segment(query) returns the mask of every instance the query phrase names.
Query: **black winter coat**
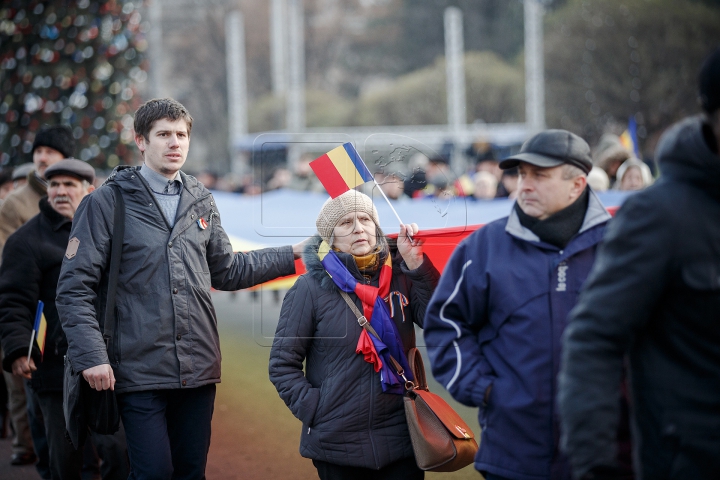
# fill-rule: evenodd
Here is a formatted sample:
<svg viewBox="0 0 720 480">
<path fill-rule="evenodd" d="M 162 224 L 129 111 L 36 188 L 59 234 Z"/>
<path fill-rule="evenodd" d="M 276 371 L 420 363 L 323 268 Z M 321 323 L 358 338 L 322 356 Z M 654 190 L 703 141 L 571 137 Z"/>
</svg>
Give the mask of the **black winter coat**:
<svg viewBox="0 0 720 480">
<path fill-rule="evenodd" d="M 700 118 L 689 118 L 672 127 L 662 138 L 656 151 L 663 174 L 654 186 L 627 199 L 610 225 L 591 274 L 565 332 L 562 368 L 559 379 L 559 400 L 565 437 L 563 441 L 578 478 L 593 467 L 613 465 L 617 449 L 618 389 L 625 354 L 629 359 L 634 428 L 633 442 L 642 479 L 720 479 L 720 157 L 707 146 Z"/>
<path fill-rule="evenodd" d="M 3 251 L 0 272 L 0 332 L 4 354 L 3 369 L 11 373 L 13 361 L 27 355 L 36 311 L 39 299 L 44 302 L 44 312 L 47 323 L 46 342 L 42 358 L 36 343 L 31 354 L 38 370 L 32 374 L 31 385 L 36 392 L 63 391 L 63 357 L 67 350 L 67 341 L 62 329 L 55 304 L 56 288 L 64 255 L 68 242 L 72 221 L 56 212 L 48 203 L 47 196 L 40 199 L 40 213 L 31 219 L 8 238 Z"/>
<path fill-rule="evenodd" d="M 211 287 L 220 290 L 235 290 L 249 287 L 295 272 L 292 247 L 267 248 L 246 253 L 233 253 L 228 237 L 221 225 L 220 215 L 210 192 L 193 177 L 180 172 L 183 187 L 173 228 L 166 221 L 149 187 L 136 167 L 118 167 L 104 185 L 82 200 L 74 218 L 71 237 L 77 239 L 77 253 L 64 259 L 57 288 L 57 308 L 68 342 L 68 357 L 76 372 L 101 364 L 111 364 L 116 378 L 115 390 L 119 393 L 148 390 L 193 388 L 220 381 L 220 346 L 216 316 L 210 293 Z M 106 348 L 101 332 L 104 321 L 109 261 L 112 242 L 116 190 L 111 183 L 121 188 L 125 205 L 125 228 L 118 280 L 114 344 Z"/>
<path fill-rule="evenodd" d="M 401 395 L 383 393 L 378 372 L 355 351 L 362 328 L 323 267 L 317 255 L 320 238 L 307 247 L 303 258 L 307 272 L 299 277 L 284 299 L 270 357 L 270 379 L 294 415 L 303 422 L 300 449 L 301 456 L 340 465 L 379 469 L 395 461 L 413 456 Z M 404 312 L 396 303 L 393 319 L 401 336 L 405 352 L 415 346 L 414 324 L 422 326 L 427 305 L 440 275 L 426 256 L 420 268 L 408 270 L 399 255 L 395 255 L 390 292 L 398 291 L 408 298 L 409 303 Z M 351 255 L 339 253 L 339 257 L 355 277 L 364 281 Z M 351 296 L 362 312 L 362 303 L 352 292 Z M 377 273 L 370 283 L 378 287 Z"/>
</svg>

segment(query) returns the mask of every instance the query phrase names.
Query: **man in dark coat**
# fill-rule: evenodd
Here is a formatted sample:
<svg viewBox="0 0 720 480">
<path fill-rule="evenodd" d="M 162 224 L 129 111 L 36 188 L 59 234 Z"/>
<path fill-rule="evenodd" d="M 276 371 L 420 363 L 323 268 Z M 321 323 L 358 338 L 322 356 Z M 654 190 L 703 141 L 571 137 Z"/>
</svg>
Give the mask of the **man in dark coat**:
<svg viewBox="0 0 720 480">
<path fill-rule="evenodd" d="M 65 158 L 72 157 L 75 149 L 75 141 L 70 128 L 66 125 L 43 126 L 36 134 L 32 148 L 32 169 L 25 172 L 27 182 L 13 191 L 0 206 L 0 253 L 9 236 L 30 219 L 39 214 L 39 201 L 46 193 L 46 182 L 43 175 L 47 168 Z M 48 463 L 47 443 L 43 429 L 43 420 L 30 390 L 26 394 L 24 383 L 20 378 L 4 372 L 8 388 L 11 417 L 15 435 L 13 442 L 11 464 L 18 465 L 33 463 L 39 456 L 39 461 L 36 466 L 38 472 L 44 479 L 49 476 Z"/>
<path fill-rule="evenodd" d="M 39 201 L 40 213 L 31 219 L 9 237 L 3 251 L 3 261 L 0 270 L 0 336 L 4 353 L 3 369 L 28 380 L 42 411 L 49 449 L 51 479 L 80 479 L 84 451 L 74 449 L 65 437 L 65 422 L 63 410 L 63 358 L 67 350 L 67 342 L 59 320 L 55 303 L 56 289 L 64 252 L 67 246 L 73 215 L 82 198 L 93 191 L 94 168 L 76 159 L 65 159 L 47 168 L 44 175 L 48 181 L 48 195 Z M 102 467 L 103 479 L 126 479 L 129 471 L 123 434 L 112 436 L 93 435 L 92 440 L 103 460 Z M 32 351 L 32 357 L 27 357 L 38 301 L 43 301 L 47 328 L 42 352 L 38 347 L 44 338 L 39 338 Z"/>
<path fill-rule="evenodd" d="M 456 400 L 466 405 L 478 407 L 482 437 L 474 465 L 488 480 L 503 479 L 533 480 L 570 478 L 569 464 L 559 449 L 559 427 L 555 405 L 555 378 L 559 369 L 560 339 L 570 311 L 595 259 L 595 254 L 610 216 L 591 189 L 587 188 L 586 176 L 592 167 L 589 145 L 578 136 L 563 130 L 547 130 L 529 139 L 518 154 L 501 162 L 501 168 L 519 167 L 518 200 L 510 216 L 488 224 L 465 239 L 453 252 L 427 309 L 424 334 L 434 374 Z"/>
<path fill-rule="evenodd" d="M 663 174 L 658 183 L 627 200 L 609 227 L 595 266 L 565 333 L 563 363 L 559 384 L 559 399 L 564 435 L 563 443 L 578 479 L 617 478 L 615 430 L 619 414 L 617 406 L 619 380 L 626 357 L 629 361 L 636 469 L 642 479 L 720 479 L 720 158 L 717 151 L 720 138 L 720 48 L 705 62 L 700 75 L 701 102 L 706 115 L 685 119 L 668 130 L 660 140 L 656 154 Z"/>
<path fill-rule="evenodd" d="M 300 256 L 304 244 L 234 254 L 211 193 L 194 178 L 180 171 L 188 155 L 192 118 L 184 106 L 172 99 L 152 99 L 141 106 L 134 117 L 135 141 L 145 160 L 141 167 L 118 167 L 103 186 L 82 201 L 76 214 L 58 285 L 57 309 L 68 340 L 68 356 L 74 371 L 81 372 L 91 387 L 98 390 L 115 389 L 122 420 L 125 427 L 133 478 L 200 479 L 205 475 L 216 384 L 220 381 L 220 344 L 210 290 L 238 290 L 295 272 L 294 255 Z M 117 322 L 112 344 L 106 346 L 101 331 L 106 299 L 110 245 L 115 241 L 113 221 L 117 195 L 122 195 L 125 205 L 125 228 L 117 288 L 116 309 Z"/>
</svg>

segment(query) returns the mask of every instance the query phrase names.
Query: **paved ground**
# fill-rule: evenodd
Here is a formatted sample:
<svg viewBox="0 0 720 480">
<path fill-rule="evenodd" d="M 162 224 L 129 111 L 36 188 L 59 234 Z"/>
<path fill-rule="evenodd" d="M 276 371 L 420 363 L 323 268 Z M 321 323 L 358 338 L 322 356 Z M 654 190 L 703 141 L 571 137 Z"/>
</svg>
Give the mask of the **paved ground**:
<svg viewBox="0 0 720 480">
<path fill-rule="evenodd" d="M 5 480 L 36 480 L 40 478 L 35 469 L 34 466 L 10 466 L 11 448 L 11 439 L 5 438 L 0 440 L 0 479 Z"/>
</svg>

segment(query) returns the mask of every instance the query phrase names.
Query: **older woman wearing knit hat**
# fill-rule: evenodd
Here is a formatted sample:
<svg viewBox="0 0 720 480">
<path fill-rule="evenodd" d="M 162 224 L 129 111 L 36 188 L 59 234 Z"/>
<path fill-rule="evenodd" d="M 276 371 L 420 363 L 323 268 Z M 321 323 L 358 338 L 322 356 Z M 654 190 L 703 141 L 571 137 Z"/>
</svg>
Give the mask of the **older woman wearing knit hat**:
<svg viewBox="0 0 720 480">
<path fill-rule="evenodd" d="M 415 344 L 415 325 L 422 327 L 426 308 L 440 275 L 422 251 L 422 242 L 410 240 L 417 231 L 417 225 L 401 225 L 397 241 L 388 239 L 381 230 L 377 210 L 368 196 L 353 189 L 324 203 L 315 223 L 319 233 L 307 246 L 303 258 L 307 271 L 288 292 L 284 300 L 270 357 L 270 379 L 294 415 L 303 422 L 300 453 L 313 461 L 321 479 L 421 479 L 425 474 L 416 464 L 405 418 L 403 402 L 403 381 L 392 368 L 389 361 L 389 355 L 406 364 L 405 355 Z M 380 338 L 370 335 L 358 324 L 358 317 L 344 299 L 343 294 L 366 317 Z"/>
</svg>

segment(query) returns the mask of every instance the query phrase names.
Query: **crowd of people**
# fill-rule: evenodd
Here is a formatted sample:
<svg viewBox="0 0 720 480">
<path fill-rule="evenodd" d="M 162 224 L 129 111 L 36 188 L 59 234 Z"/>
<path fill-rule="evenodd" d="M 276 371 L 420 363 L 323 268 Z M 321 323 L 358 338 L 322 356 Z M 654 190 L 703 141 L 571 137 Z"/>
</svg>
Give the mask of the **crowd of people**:
<svg viewBox="0 0 720 480">
<path fill-rule="evenodd" d="M 472 174 L 454 176 L 447 156 L 412 158 L 411 175 L 379 171 L 376 178 L 391 198 L 449 195 L 516 199 L 510 214 L 473 232 L 457 245 L 441 275 L 424 250 L 417 224 L 401 225 L 396 240 L 384 235 L 372 198 L 354 188 L 325 202 L 316 218 L 317 235 L 294 245 L 233 253 L 211 191 L 213 176 L 184 174 L 194 119 L 183 105 L 170 98 L 149 100 L 134 113 L 134 139 L 143 164 L 117 167 L 98 187 L 95 169 L 74 157 L 75 142 L 68 126 L 43 127 L 34 137 L 31 163 L 0 175 L 0 250 L 0 342 L 13 438 L 12 465 L 35 463 L 42 479 L 80 479 L 88 448 L 104 479 L 203 479 L 205 475 L 216 387 L 220 380 L 220 344 L 211 290 L 238 290 L 295 273 L 295 260 L 302 258 L 306 268 L 285 296 L 270 355 L 269 378 L 292 413 L 302 422 L 299 454 L 312 460 L 321 479 L 421 479 L 402 401 L 410 373 L 407 355 L 416 345 L 416 326 L 423 329 L 433 375 L 458 402 L 477 408 L 481 439 L 474 465 L 486 480 L 713 479 L 720 477 L 720 255 L 720 51 L 714 51 L 700 69 L 699 96 L 703 112 L 668 128 L 655 151 L 663 175 L 656 181 L 648 165 L 628 152 L 615 136 L 604 136 L 594 150 L 578 135 L 554 128 L 534 134 L 518 151 L 498 159 L 486 143 L 472 146 L 477 163 Z M 83 445 L 67 442 L 63 394 L 65 364 L 80 373 L 89 390 L 114 391 L 122 424 L 114 435 L 91 434 Z M 276 171 L 267 188 L 323 189 L 304 158 L 295 174 Z M 596 195 L 605 188 L 646 190 L 628 198 L 614 220 Z M 48 325 L 42 341 L 31 341 L 38 310 Z M 107 315 L 116 318 L 114 332 L 104 331 Z"/>
<path fill-rule="evenodd" d="M 377 168 L 374 173 L 375 180 L 388 198 L 395 200 L 427 198 L 446 196 L 466 197 L 471 200 L 516 199 L 518 174 L 516 169 L 503 170 L 498 166 L 503 154 L 509 148 L 501 148 L 480 139 L 467 148 L 462 154 L 470 168 L 458 174 L 451 167 L 451 143 L 440 149 L 446 153 L 429 156 L 422 153 L 413 154 L 397 170 L 387 167 Z M 655 181 L 653 160 L 642 160 L 622 144 L 619 135 L 607 133 L 599 141 L 592 153 L 593 168 L 588 177 L 591 186 L 597 193 L 609 190 L 636 191 L 644 189 Z M 309 166 L 314 156 L 304 153 L 293 168 L 283 166 L 274 168 L 265 182 L 251 174 L 243 175 L 229 174 L 222 176 L 206 170 L 198 172 L 196 176 L 202 183 L 212 190 L 233 192 L 248 195 L 256 195 L 264 192 L 282 189 L 320 193 L 326 191 Z"/>
</svg>

